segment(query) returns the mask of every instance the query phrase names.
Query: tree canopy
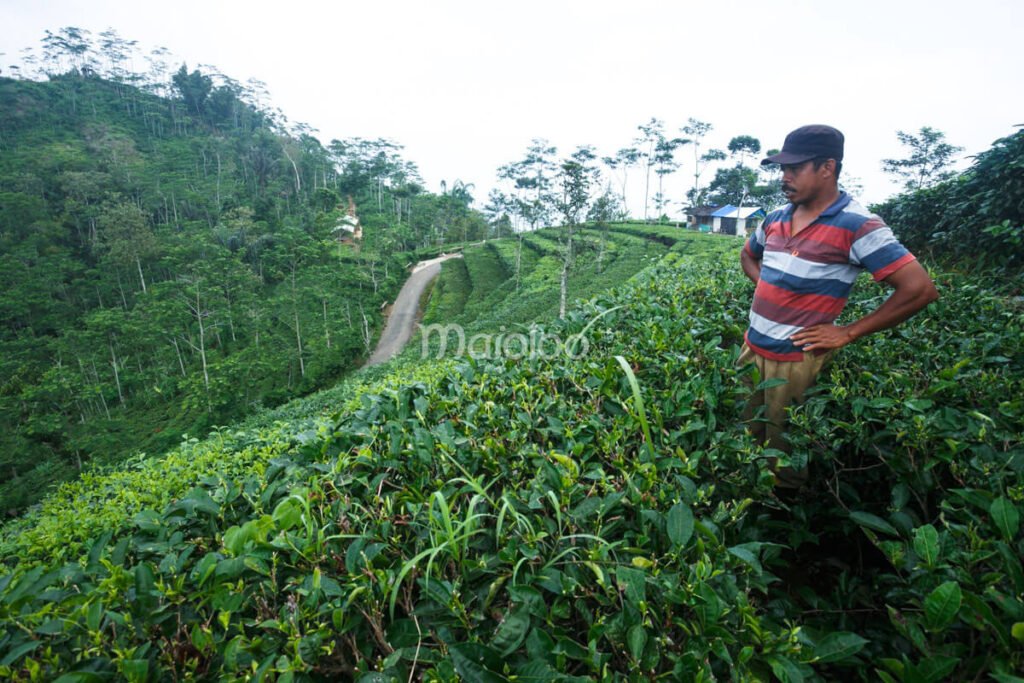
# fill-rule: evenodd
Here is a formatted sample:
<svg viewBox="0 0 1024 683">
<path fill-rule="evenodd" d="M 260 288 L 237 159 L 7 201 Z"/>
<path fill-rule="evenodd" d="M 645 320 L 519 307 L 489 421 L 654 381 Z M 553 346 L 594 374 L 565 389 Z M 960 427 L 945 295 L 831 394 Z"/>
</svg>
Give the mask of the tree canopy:
<svg viewBox="0 0 1024 683">
<path fill-rule="evenodd" d="M 927 126 L 920 128 L 918 136 L 901 130 L 896 133 L 898 140 L 909 150 L 909 156 L 901 159 L 886 159 L 882 161 L 883 170 L 893 175 L 902 181 L 906 190 L 911 191 L 919 190 L 952 177 L 953 173 L 949 170 L 955 156 L 964 149 L 947 143 L 943 132 Z"/>
</svg>

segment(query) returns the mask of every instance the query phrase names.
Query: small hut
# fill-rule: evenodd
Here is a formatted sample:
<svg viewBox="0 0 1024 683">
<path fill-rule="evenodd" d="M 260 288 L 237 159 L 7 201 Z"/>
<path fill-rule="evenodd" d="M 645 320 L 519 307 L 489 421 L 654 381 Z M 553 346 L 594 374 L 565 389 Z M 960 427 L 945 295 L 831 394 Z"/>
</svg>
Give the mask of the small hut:
<svg viewBox="0 0 1024 683">
<path fill-rule="evenodd" d="M 710 232 L 712 228 L 712 217 L 719 206 L 709 206 L 705 205 L 692 208 L 687 210 L 686 214 L 688 218 L 687 223 L 689 228 L 703 232 Z"/>
<path fill-rule="evenodd" d="M 361 242 L 363 235 L 363 230 L 356 212 L 356 208 L 352 197 L 348 196 L 348 207 L 346 213 L 332 230 L 333 233 L 340 244 L 352 244 L 356 246 Z M 338 208 L 342 208 L 339 204 Z"/>
<path fill-rule="evenodd" d="M 755 206 L 736 207 L 731 205 L 727 205 L 712 213 L 712 219 L 711 232 L 742 236 L 746 237 L 749 230 L 755 229 L 766 214 L 764 210 Z"/>
</svg>

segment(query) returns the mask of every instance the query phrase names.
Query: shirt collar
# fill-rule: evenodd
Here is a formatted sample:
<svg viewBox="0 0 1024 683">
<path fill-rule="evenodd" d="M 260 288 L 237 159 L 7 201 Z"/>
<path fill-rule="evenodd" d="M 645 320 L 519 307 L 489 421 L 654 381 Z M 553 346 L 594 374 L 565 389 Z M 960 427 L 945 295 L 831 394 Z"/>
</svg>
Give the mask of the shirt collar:
<svg viewBox="0 0 1024 683">
<path fill-rule="evenodd" d="M 844 191 L 840 191 L 837 199 L 817 217 L 819 218 L 830 217 L 838 214 L 848 206 L 852 199 L 850 195 Z M 792 203 L 785 205 L 784 212 L 784 220 L 791 220 L 795 207 Z"/>
<path fill-rule="evenodd" d="M 825 210 L 820 214 L 819 218 L 836 215 L 846 208 L 849 204 L 852 198 L 844 191 L 840 191 L 838 198 Z"/>
</svg>

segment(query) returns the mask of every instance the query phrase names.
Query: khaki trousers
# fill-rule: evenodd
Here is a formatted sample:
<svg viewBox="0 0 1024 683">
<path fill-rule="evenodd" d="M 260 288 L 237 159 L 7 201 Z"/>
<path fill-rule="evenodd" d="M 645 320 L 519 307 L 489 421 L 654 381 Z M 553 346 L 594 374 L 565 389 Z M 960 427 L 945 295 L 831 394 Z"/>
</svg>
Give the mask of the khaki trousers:
<svg viewBox="0 0 1024 683">
<path fill-rule="evenodd" d="M 737 363 L 741 367 L 753 362 L 760 374 L 759 382 L 771 379 L 785 379 L 786 383 L 753 392 L 743 416 L 754 439 L 770 447 L 789 453 L 790 446 L 783 436 L 788 422 L 787 409 L 791 404 L 802 402 L 804 392 L 813 385 L 819 372 L 834 355 L 834 350 L 820 355 L 805 351 L 803 360 L 792 362 L 777 361 L 760 356 L 744 344 Z M 807 481 L 807 470 L 796 471 L 790 468 L 776 468 L 776 459 L 772 457 L 770 464 L 776 475 L 776 485 L 795 489 Z M 764 413 L 759 420 L 751 421 L 763 405 Z M 748 375 L 747 381 L 753 391 L 755 385 Z"/>
</svg>

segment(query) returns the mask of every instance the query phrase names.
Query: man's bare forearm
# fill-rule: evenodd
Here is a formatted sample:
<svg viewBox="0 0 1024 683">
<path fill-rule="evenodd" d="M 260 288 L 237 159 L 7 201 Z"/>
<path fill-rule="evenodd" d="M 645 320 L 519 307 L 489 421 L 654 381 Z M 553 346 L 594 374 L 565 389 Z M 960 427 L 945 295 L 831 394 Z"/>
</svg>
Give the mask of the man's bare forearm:
<svg viewBox="0 0 1024 683">
<path fill-rule="evenodd" d="M 839 348 L 859 338 L 900 324 L 938 298 L 938 293 L 929 275 L 918 262 L 912 261 L 884 281 L 894 287 L 894 292 L 878 309 L 849 325 L 839 326 L 830 323 L 811 326 L 802 330 L 791 337 L 792 342 L 804 350 Z"/>
<path fill-rule="evenodd" d="M 875 311 L 852 323 L 846 327 L 854 339 L 896 326 L 908 319 L 934 301 L 938 299 L 938 293 L 931 279 L 920 265 L 915 262 L 906 266 L 906 268 L 916 267 L 924 277 L 915 276 L 907 279 L 897 285 L 892 295 L 880 306 Z"/>
<path fill-rule="evenodd" d="M 745 247 L 741 253 L 741 266 L 747 277 L 756 284 L 760 280 L 761 261 L 753 257 Z"/>
</svg>

